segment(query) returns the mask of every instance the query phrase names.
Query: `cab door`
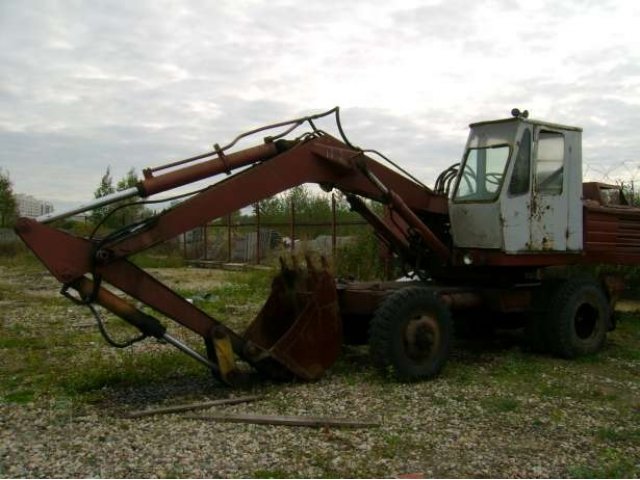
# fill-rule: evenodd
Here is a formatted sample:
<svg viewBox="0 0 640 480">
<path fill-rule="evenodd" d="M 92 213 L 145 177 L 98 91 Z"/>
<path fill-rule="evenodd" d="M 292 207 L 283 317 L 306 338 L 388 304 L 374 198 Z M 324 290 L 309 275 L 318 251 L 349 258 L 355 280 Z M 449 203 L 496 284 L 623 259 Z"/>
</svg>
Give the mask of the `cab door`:
<svg viewBox="0 0 640 480">
<path fill-rule="evenodd" d="M 565 133 L 545 126 L 535 126 L 534 131 L 533 170 L 533 182 L 531 194 L 529 219 L 530 223 L 530 238 L 528 251 L 567 251 L 567 244 L 569 215 L 567 198 L 568 192 L 567 183 L 566 166 L 568 154 Z"/>
<path fill-rule="evenodd" d="M 531 202 L 532 182 L 533 130 L 530 124 L 524 123 L 517 137 L 516 149 L 514 153 L 508 178 L 501 199 L 502 234 L 504 241 L 504 252 L 509 253 L 529 252 L 531 243 Z"/>
</svg>

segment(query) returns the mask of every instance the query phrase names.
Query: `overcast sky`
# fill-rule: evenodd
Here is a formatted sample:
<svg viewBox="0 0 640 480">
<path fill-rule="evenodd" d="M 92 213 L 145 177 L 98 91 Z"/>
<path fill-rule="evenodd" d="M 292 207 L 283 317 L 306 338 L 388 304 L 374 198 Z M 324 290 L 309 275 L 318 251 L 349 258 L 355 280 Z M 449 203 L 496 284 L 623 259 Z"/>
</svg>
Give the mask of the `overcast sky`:
<svg viewBox="0 0 640 480">
<path fill-rule="evenodd" d="M 16 191 L 52 201 L 59 207 L 89 200 L 108 165 L 117 179 L 132 167 L 138 169 L 210 150 L 212 143 L 225 144 L 243 130 L 341 106 L 343 124 L 352 142 L 362 147 L 379 149 L 431 186 L 438 172 L 460 159 L 470 122 L 506 117 L 514 106 L 529 110 L 534 118 L 584 127 L 584 154 L 587 176 L 640 180 L 640 2 L 596 0 L 531 1 L 501 0 L 296 1 L 222 0 L 49 1 L 0 0 L 0 167 L 9 173 Z"/>
</svg>

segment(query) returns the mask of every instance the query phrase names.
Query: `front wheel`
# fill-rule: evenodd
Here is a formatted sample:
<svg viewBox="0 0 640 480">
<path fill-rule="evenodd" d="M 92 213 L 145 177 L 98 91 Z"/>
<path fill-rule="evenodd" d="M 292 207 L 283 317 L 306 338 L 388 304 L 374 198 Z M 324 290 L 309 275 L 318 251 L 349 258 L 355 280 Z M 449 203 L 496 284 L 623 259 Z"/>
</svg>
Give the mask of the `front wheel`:
<svg viewBox="0 0 640 480">
<path fill-rule="evenodd" d="M 383 370 L 392 369 L 398 379 L 404 381 L 411 381 L 431 378 L 439 374 L 445 364 L 449 354 L 452 334 L 452 324 L 450 312 L 446 305 L 429 290 L 421 287 L 408 287 L 393 293 L 383 300 L 371 321 L 369 337 L 370 351 L 374 365 Z"/>
</svg>

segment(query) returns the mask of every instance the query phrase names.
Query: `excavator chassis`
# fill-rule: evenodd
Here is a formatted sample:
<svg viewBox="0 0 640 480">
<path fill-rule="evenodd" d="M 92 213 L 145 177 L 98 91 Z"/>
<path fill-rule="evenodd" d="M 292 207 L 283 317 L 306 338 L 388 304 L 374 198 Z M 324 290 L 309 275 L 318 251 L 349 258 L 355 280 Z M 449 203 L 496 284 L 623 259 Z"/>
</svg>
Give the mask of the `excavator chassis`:
<svg viewBox="0 0 640 480">
<path fill-rule="evenodd" d="M 324 113 L 256 129 L 211 152 L 144 171 L 144 178 L 133 188 L 102 197 L 87 205 L 36 219 L 20 218 L 15 231 L 62 285 L 62 293 L 75 302 L 89 306 L 100 322 L 94 304 L 98 304 L 139 329 L 143 337 L 156 337 L 178 348 L 208 367 L 216 378 L 229 385 L 243 384 L 246 374 L 235 360 L 244 360 L 257 371 L 273 379 L 317 380 L 335 361 L 343 343 L 369 343 L 377 366 L 394 366 L 399 378 L 411 380 L 436 376 L 447 358 L 452 327 L 451 311 L 467 310 L 530 314 L 532 338 L 540 337 L 564 357 L 596 351 L 604 341 L 604 328 L 613 329 L 610 311 L 623 286 L 617 279 L 548 281 L 544 278 L 549 267 L 600 263 L 640 263 L 637 242 L 638 209 L 597 205 L 597 194 L 585 195 L 585 246 L 582 252 L 521 252 L 510 254 L 497 250 L 456 247 L 452 239 L 448 195 L 457 167 L 444 171 L 432 191 L 394 164 L 392 169 L 366 154 L 381 154 L 354 147 L 343 134 L 337 108 Z M 303 183 L 316 183 L 326 190 L 342 191 L 351 207 L 371 225 L 377 237 L 418 280 L 415 284 L 401 282 L 343 283 L 334 281 L 326 261 L 282 264 L 280 273 L 273 280 L 271 294 L 256 318 L 243 334 L 238 334 L 134 264 L 128 257 L 226 215 Z M 80 238 L 48 224 L 72 215 L 136 197 L 143 198 L 224 173 L 229 177 L 194 193 L 189 199 L 159 214 L 101 237 Z M 158 315 L 174 321 L 199 335 L 204 340 L 206 356 L 168 334 Z M 228 152 L 241 138 L 276 128 L 286 130 L 251 148 Z M 342 141 L 316 128 L 314 121 L 334 113 Z M 313 129 L 290 141 L 282 138 L 307 122 Z M 385 216 L 377 215 L 362 198 L 385 204 Z M 536 320 L 535 311 L 547 312 L 554 322 Z M 144 303 L 154 314 L 138 309 L 132 301 Z M 578 322 L 587 326 L 573 331 Z M 569 298 L 572 308 L 563 306 Z M 553 310 L 563 310 L 559 318 Z"/>
</svg>

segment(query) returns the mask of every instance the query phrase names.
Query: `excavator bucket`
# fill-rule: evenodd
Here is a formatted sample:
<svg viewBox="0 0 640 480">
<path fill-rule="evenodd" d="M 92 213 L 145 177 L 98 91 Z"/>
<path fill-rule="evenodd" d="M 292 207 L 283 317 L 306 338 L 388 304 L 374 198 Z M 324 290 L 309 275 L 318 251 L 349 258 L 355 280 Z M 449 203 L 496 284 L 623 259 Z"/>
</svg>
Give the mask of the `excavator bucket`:
<svg viewBox="0 0 640 480">
<path fill-rule="evenodd" d="M 308 257 L 305 268 L 300 268 L 294 260 L 292 268 L 281 261 L 281 272 L 273 279 L 271 294 L 259 314 L 243 335 L 245 339 L 256 344 L 266 350 L 272 358 L 297 377 L 306 380 L 318 379 L 335 361 L 338 356 L 342 342 L 342 326 L 338 310 L 337 293 L 333 276 L 329 273 L 325 259 L 322 258 L 320 269 L 315 267 Z"/>
</svg>

